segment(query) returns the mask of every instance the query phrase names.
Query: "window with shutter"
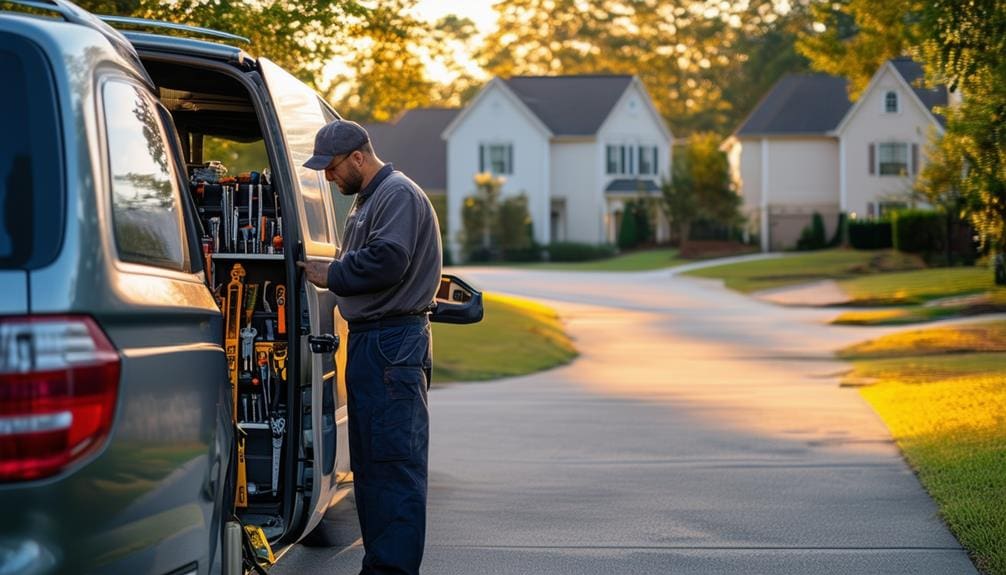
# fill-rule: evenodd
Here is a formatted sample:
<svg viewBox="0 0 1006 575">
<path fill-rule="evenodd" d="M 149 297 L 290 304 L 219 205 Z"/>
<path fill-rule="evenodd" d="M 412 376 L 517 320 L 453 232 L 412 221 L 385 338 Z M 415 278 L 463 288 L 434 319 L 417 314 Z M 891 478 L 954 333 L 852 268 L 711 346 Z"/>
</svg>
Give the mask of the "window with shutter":
<svg viewBox="0 0 1006 575">
<path fill-rule="evenodd" d="M 870 175 L 874 175 L 876 172 L 876 151 L 875 144 L 869 144 L 868 163 L 868 170 Z"/>
</svg>

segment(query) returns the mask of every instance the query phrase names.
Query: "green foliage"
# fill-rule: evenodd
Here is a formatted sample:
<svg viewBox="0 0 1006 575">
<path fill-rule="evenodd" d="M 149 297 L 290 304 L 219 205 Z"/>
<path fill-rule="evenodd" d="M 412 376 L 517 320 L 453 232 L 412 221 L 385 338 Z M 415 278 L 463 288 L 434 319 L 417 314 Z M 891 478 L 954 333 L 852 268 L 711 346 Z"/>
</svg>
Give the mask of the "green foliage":
<svg viewBox="0 0 1006 575">
<path fill-rule="evenodd" d="M 626 202 L 624 211 L 623 211 L 617 240 L 620 249 L 630 249 L 636 246 L 640 241 L 638 226 L 633 202 Z"/>
<path fill-rule="evenodd" d="M 929 210 L 902 210 L 895 213 L 892 219 L 892 229 L 894 248 L 902 252 L 920 254 L 927 260 L 945 249 L 947 240 L 946 233 L 945 216 L 940 212 Z"/>
<path fill-rule="evenodd" d="M 678 229 L 679 238 L 683 241 L 689 238 L 690 223 L 700 218 L 731 228 L 741 221 L 739 210 L 742 199 L 733 191 L 726 155 L 719 150 L 720 137 L 711 133 L 700 133 L 689 136 L 685 145 L 674 152 L 671 183 L 663 182 L 664 207 L 670 220 Z"/>
<path fill-rule="evenodd" d="M 888 60 L 910 53 L 918 35 L 917 16 L 921 0 L 839 0 L 831 2 L 819 2 L 811 5 L 811 19 L 824 29 L 819 32 L 805 31 L 795 45 L 799 53 L 807 57 L 813 69 L 849 79 L 850 97 L 854 100 L 860 96 L 879 67 Z"/>
<path fill-rule="evenodd" d="M 615 247 L 607 244 L 596 245 L 572 242 L 557 242 L 549 245 L 547 249 L 549 256 L 549 260 L 553 262 L 576 262 L 596 260 L 613 257 L 616 253 Z"/>
<path fill-rule="evenodd" d="M 464 256 L 464 260 L 474 262 L 482 262 L 489 261 L 492 257 L 489 247 L 494 235 L 498 235 L 498 231 L 491 226 L 492 219 L 487 212 L 487 202 L 484 197 L 470 196 L 463 203 L 461 213 L 462 224 L 460 241 Z M 487 219 L 490 223 L 489 234 L 489 242 L 485 242 L 486 224 Z"/>
<path fill-rule="evenodd" d="M 831 239 L 828 243 L 827 247 L 832 248 L 840 247 L 847 236 L 848 219 L 846 213 L 840 211 L 838 218 L 836 229 Z"/>
<path fill-rule="evenodd" d="M 883 219 L 859 219 L 848 222 L 848 237 L 851 247 L 861 250 L 868 250 L 887 249 L 893 247 L 893 239 L 891 221 Z"/>
<path fill-rule="evenodd" d="M 632 74 L 640 77 L 656 106 L 675 134 L 682 135 L 697 131 L 729 132 L 750 110 L 764 89 L 776 81 L 781 74 L 804 68 L 804 60 L 792 49 L 793 33 L 806 12 L 800 3 L 791 3 L 791 11 L 781 15 L 772 0 L 753 0 L 743 3 L 711 2 L 699 3 L 688 0 L 636 0 L 628 3 L 617 0 L 504 0 L 493 5 L 499 17 L 499 28 L 486 37 L 476 59 L 488 72 L 497 76 L 575 74 Z"/>
<path fill-rule="evenodd" d="M 802 251 L 817 250 L 827 247 L 826 233 L 823 218 L 819 212 L 813 212 L 811 224 L 804 228 L 797 242 L 796 249 Z"/>
<path fill-rule="evenodd" d="M 499 212 L 500 243 L 505 257 L 509 253 L 528 249 L 532 247 L 533 239 L 532 221 L 529 213 L 527 196 L 523 193 L 517 196 L 505 198 L 500 205 Z"/>
</svg>

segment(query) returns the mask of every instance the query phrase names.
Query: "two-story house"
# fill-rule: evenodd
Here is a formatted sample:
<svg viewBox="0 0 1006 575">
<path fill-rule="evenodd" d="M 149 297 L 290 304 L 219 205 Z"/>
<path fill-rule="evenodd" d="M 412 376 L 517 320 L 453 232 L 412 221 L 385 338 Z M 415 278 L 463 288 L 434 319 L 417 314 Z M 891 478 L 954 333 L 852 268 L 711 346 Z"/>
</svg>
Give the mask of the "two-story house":
<svg viewBox="0 0 1006 575">
<path fill-rule="evenodd" d="M 625 199 L 660 196 L 659 182 L 670 173 L 672 135 L 640 81 L 634 76 L 572 76 L 493 78 L 448 125 L 442 135 L 447 144 L 448 242 L 457 257 L 462 207 L 465 198 L 475 193 L 474 175 L 483 171 L 504 177 L 503 196 L 526 193 L 536 241 L 542 244 L 565 241 L 595 244 L 614 243 Z M 669 239 L 669 226 L 660 209 L 655 211 L 657 241 Z"/>
<path fill-rule="evenodd" d="M 924 71 L 911 59 L 901 58 L 889 61 L 879 69 L 855 104 L 849 101 L 845 79 L 824 75 L 790 75 L 780 80 L 720 148 L 727 153 L 734 182 L 743 200 L 749 231 L 759 236 L 763 251 L 791 248 L 816 211 L 824 217 L 829 237 L 834 232 L 840 211 L 855 217 L 876 217 L 911 204 L 913 182 L 925 162 L 924 150 L 931 133 L 943 134 L 943 119 L 933 109 L 947 104 L 946 88 L 928 89 L 918 85 Z"/>
</svg>

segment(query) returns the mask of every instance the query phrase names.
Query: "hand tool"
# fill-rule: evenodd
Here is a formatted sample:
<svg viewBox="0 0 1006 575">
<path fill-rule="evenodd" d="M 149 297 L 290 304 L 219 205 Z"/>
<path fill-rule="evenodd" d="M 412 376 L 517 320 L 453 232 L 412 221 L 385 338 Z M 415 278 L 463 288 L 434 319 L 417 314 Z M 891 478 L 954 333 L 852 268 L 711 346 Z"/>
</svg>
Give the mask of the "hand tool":
<svg viewBox="0 0 1006 575">
<path fill-rule="evenodd" d="M 232 251 L 236 253 L 238 244 L 237 241 L 238 228 L 239 214 L 238 208 L 234 206 L 232 217 L 232 224 L 231 226 L 233 235 L 232 242 Z"/>
<path fill-rule="evenodd" d="M 286 288 L 282 285 L 278 285 L 275 289 L 277 309 L 277 328 L 279 335 L 285 335 L 286 331 Z"/>
<path fill-rule="evenodd" d="M 231 241 L 231 235 L 230 231 L 231 225 L 230 220 L 231 212 L 230 199 L 226 187 L 222 187 L 221 198 L 221 211 L 223 240 L 226 252 L 232 252 Z"/>
<path fill-rule="evenodd" d="M 253 314 L 256 306 L 259 289 L 259 284 L 248 284 L 246 288 L 244 307 L 245 317 L 246 319 L 245 324 L 251 326 Z"/>
<path fill-rule="evenodd" d="M 239 262 L 231 268 L 231 282 L 227 285 L 225 327 L 225 349 L 232 388 L 233 416 L 237 420 L 238 373 L 238 350 L 240 331 L 240 313 L 242 308 L 243 282 L 246 272 Z"/>
<path fill-rule="evenodd" d="M 262 289 L 263 301 L 263 308 L 266 313 L 272 313 L 272 310 L 268 300 L 268 288 L 272 281 L 268 279 L 264 284 Z"/>
<path fill-rule="evenodd" d="M 248 402 L 248 394 L 241 394 L 241 403 L 242 411 L 241 422 L 251 422 Z"/>
<path fill-rule="evenodd" d="M 268 348 L 264 349 L 256 343 L 256 352 L 259 371 L 259 375 L 263 388 L 263 394 L 265 414 L 271 414 L 271 373 Z"/>
<path fill-rule="evenodd" d="M 285 417 L 279 416 L 272 419 L 271 423 L 272 437 L 272 491 L 275 493 L 278 487 L 281 455 L 286 422 Z"/>
<path fill-rule="evenodd" d="M 287 349 L 285 344 L 278 343 L 274 345 L 272 356 L 273 370 L 277 377 L 284 382 L 287 380 L 286 364 L 287 354 L 288 356 Z"/>
<path fill-rule="evenodd" d="M 210 232 L 213 244 L 213 253 L 220 253 L 220 229 L 221 217 L 212 217 L 208 219 Z"/>
<path fill-rule="evenodd" d="M 240 329 L 241 347 L 241 356 L 243 364 L 243 372 L 252 372 L 252 365 L 254 338 L 257 334 L 257 330 L 250 326 Z"/>
<path fill-rule="evenodd" d="M 235 507 L 247 507 L 248 502 L 247 497 L 247 478 L 245 454 L 245 439 L 243 430 L 239 429 L 238 448 L 236 498 Z"/>
<path fill-rule="evenodd" d="M 271 341 L 275 340 L 274 325 L 274 320 L 270 319 L 265 319 L 265 325 L 266 333 L 265 338 L 267 341 Z"/>
</svg>

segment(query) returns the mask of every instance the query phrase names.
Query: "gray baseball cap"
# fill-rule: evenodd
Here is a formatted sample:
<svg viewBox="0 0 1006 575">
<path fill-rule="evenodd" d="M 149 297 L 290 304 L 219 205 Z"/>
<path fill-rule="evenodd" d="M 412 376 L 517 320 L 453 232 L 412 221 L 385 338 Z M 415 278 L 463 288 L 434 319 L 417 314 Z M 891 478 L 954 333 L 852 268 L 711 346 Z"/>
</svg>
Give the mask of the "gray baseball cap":
<svg viewBox="0 0 1006 575">
<path fill-rule="evenodd" d="M 350 153 L 360 148 L 369 141 L 369 136 L 366 130 L 356 122 L 340 119 L 324 125 L 316 134 L 313 155 L 302 165 L 307 168 L 317 170 L 322 170 L 326 168 L 335 156 Z"/>
</svg>

